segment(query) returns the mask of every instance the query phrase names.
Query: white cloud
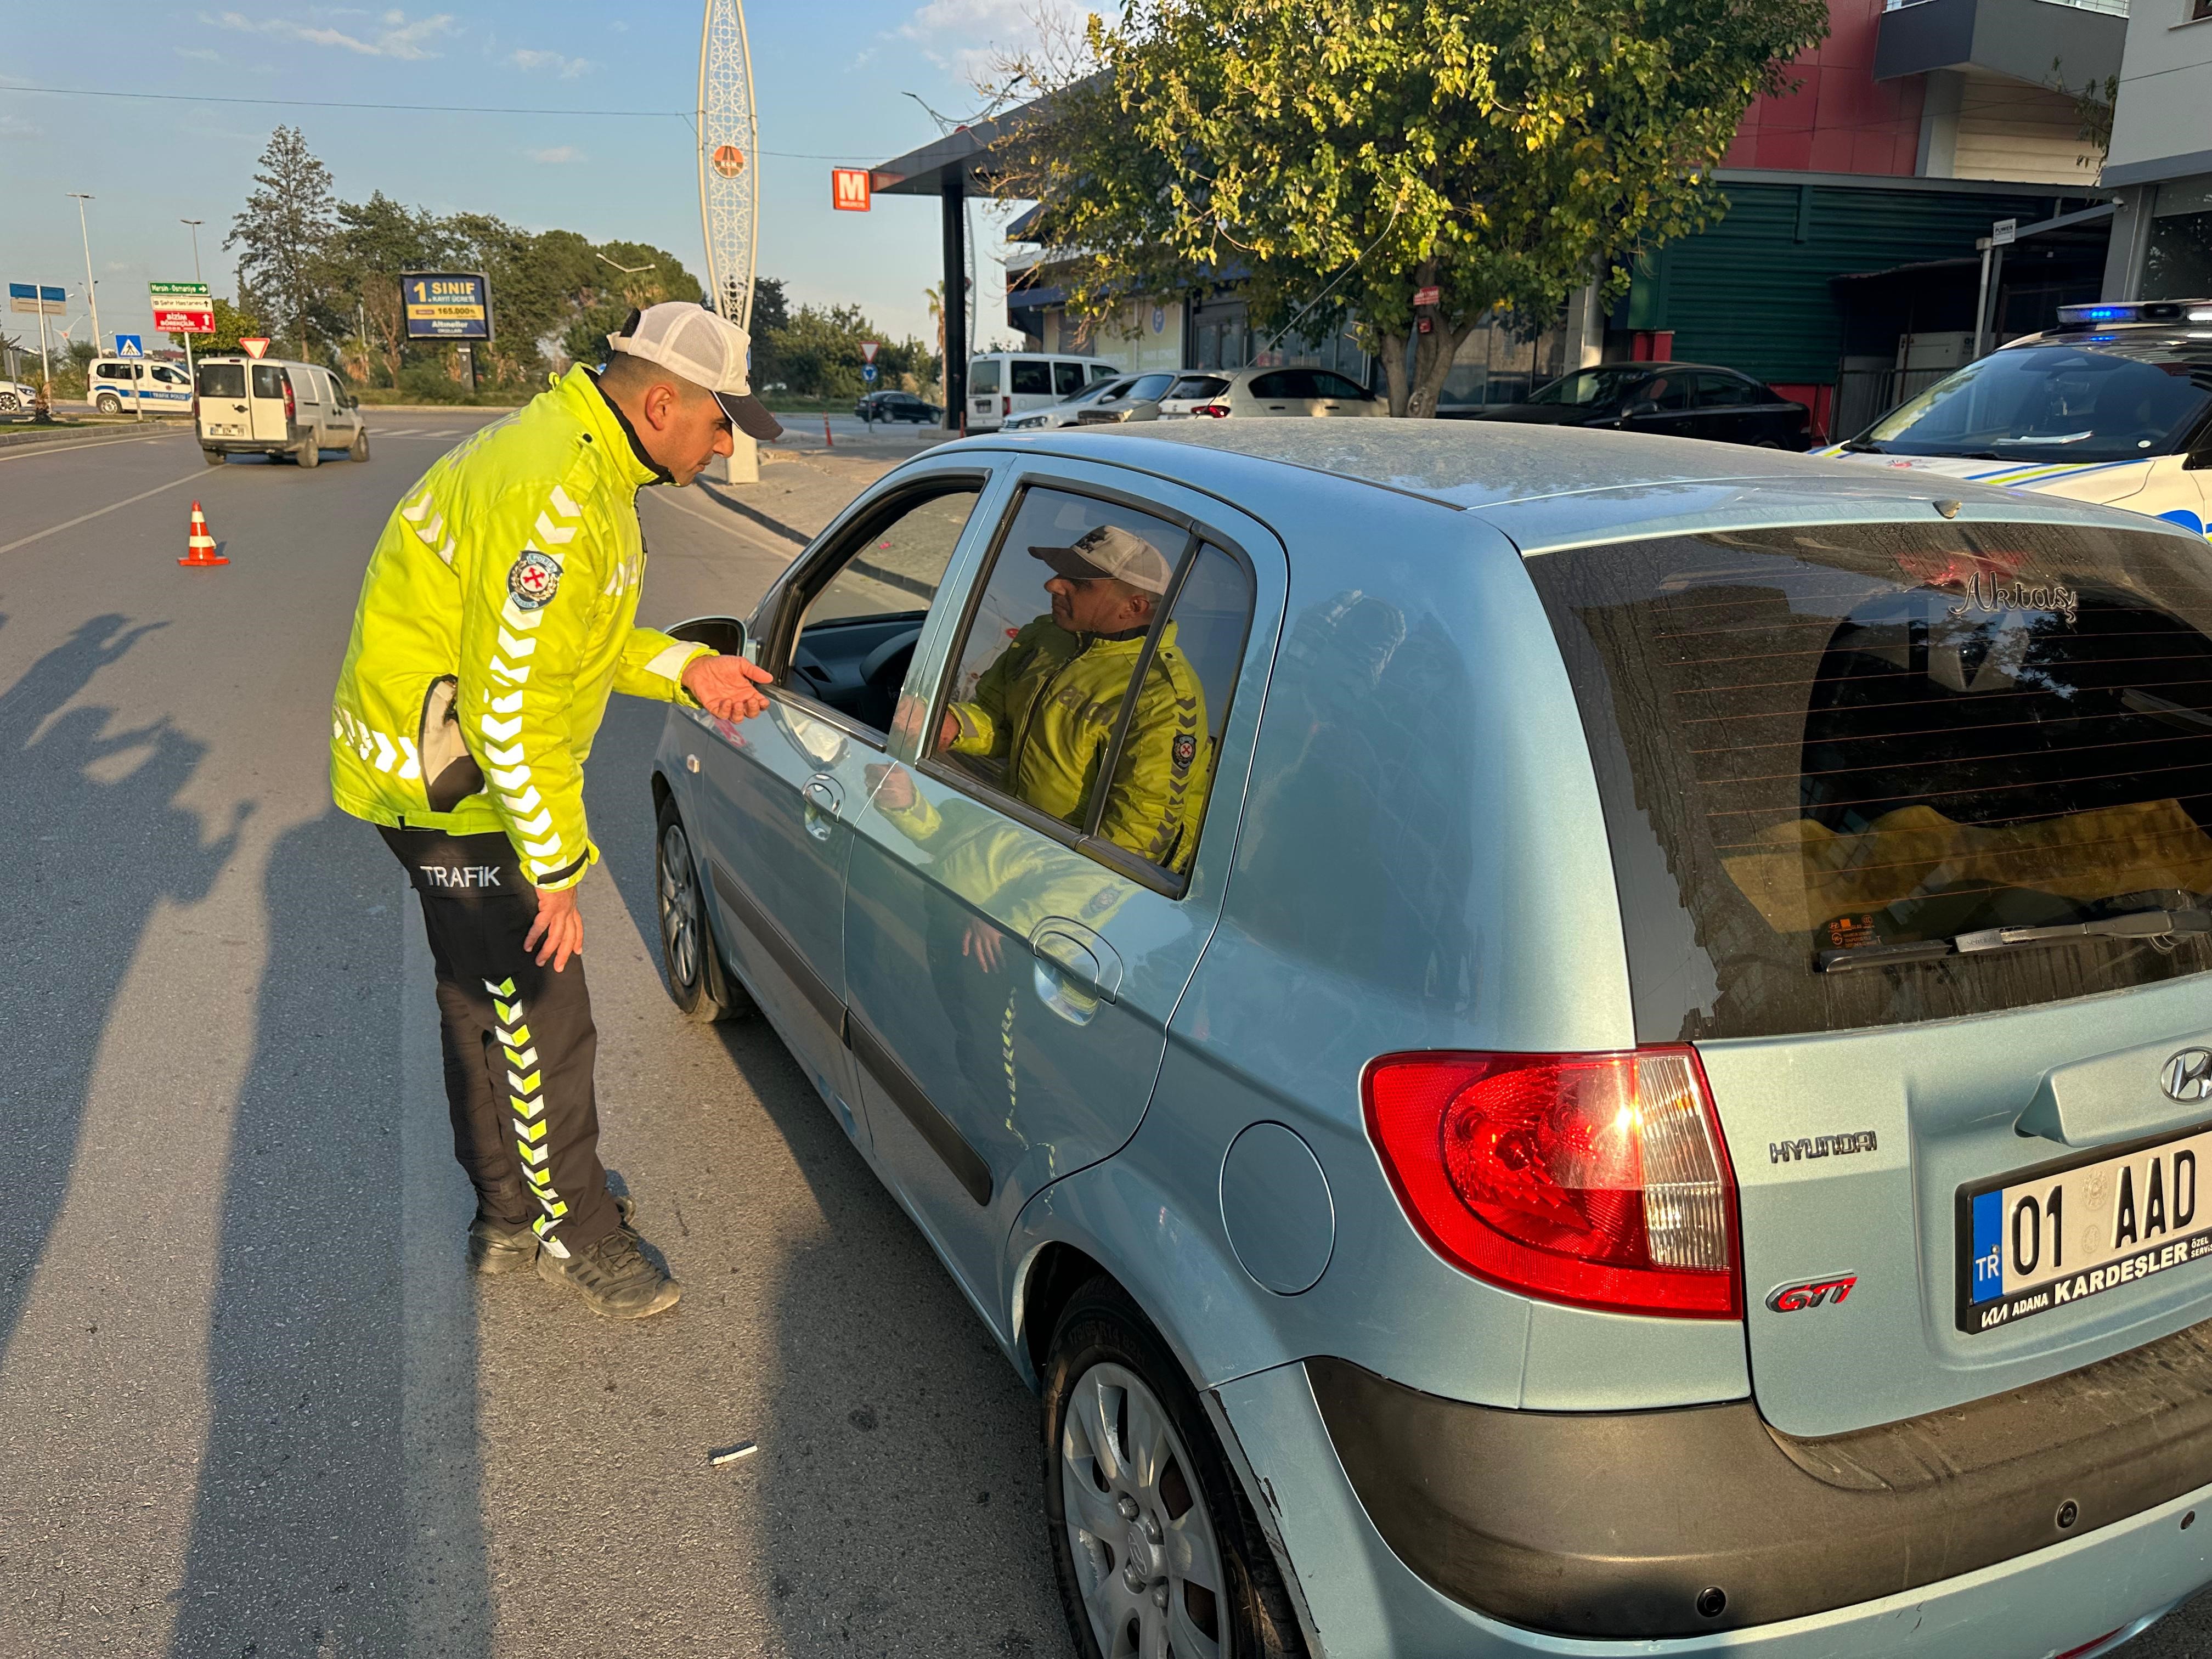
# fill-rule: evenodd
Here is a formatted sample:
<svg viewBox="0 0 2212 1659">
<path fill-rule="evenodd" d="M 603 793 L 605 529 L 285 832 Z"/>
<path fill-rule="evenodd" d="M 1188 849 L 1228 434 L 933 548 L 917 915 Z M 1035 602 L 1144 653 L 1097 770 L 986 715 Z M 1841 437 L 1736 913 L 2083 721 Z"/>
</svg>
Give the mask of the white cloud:
<svg viewBox="0 0 2212 1659">
<path fill-rule="evenodd" d="M 1056 30 L 1072 25 L 1079 30 L 1085 15 L 1103 9 L 1083 0 L 926 0 L 896 32 L 896 36 L 914 43 L 928 63 L 969 81 L 989 69 L 1001 50 L 1030 47 L 1038 42 L 1040 16 Z"/>
<path fill-rule="evenodd" d="M 582 58 L 568 58 L 556 52 L 530 49 L 516 49 L 507 60 L 516 67 L 527 71 L 547 70 L 555 70 L 562 80 L 573 80 L 592 70 L 595 66 L 592 61 Z"/>
<path fill-rule="evenodd" d="M 36 139 L 43 136 L 41 130 L 27 118 L 11 113 L 0 113 L 0 141 Z"/>
<path fill-rule="evenodd" d="M 237 11 L 198 15 L 201 23 L 241 32 L 264 34 L 313 45 L 339 47 L 362 55 L 416 60 L 440 56 L 424 43 L 460 33 L 451 14 L 439 14 L 410 20 L 404 12 L 396 9 L 385 11 L 377 20 L 378 28 L 351 34 L 333 27 L 311 27 L 283 16 L 254 20 Z"/>
<path fill-rule="evenodd" d="M 219 64 L 224 61 L 220 53 L 210 48 L 195 48 L 174 47 L 173 51 L 176 56 L 189 60 L 215 64 Z"/>
<path fill-rule="evenodd" d="M 524 152 L 529 160 L 542 165 L 563 165 L 586 160 L 582 152 L 574 146 L 562 145 L 550 148 L 530 149 Z"/>
</svg>

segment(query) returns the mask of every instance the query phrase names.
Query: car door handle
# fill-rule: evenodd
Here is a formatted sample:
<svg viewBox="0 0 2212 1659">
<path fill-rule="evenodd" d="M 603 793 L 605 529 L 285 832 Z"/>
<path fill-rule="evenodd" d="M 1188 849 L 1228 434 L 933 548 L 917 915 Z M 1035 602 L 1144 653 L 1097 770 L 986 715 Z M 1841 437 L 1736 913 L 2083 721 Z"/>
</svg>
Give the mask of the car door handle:
<svg viewBox="0 0 2212 1659">
<path fill-rule="evenodd" d="M 832 824 L 838 817 L 842 805 L 842 795 L 836 781 L 830 776 L 818 775 L 808 780 L 802 788 L 805 825 L 808 834 L 817 840 L 829 840 Z"/>
<path fill-rule="evenodd" d="M 1040 960 L 1107 1001 L 1116 1000 L 1122 975 L 1122 961 L 1112 945 L 1089 927 L 1063 918 L 1048 917 L 1037 924 L 1030 937 L 1031 948 Z"/>
</svg>

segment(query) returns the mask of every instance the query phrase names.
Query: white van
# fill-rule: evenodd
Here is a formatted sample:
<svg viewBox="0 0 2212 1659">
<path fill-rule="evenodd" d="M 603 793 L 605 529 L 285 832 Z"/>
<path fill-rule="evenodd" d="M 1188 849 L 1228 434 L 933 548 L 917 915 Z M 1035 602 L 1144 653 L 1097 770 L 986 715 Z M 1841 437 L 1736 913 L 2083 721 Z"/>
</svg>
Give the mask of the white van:
<svg viewBox="0 0 2212 1659">
<path fill-rule="evenodd" d="M 996 430 L 1008 416 L 1029 410 L 1044 408 L 1079 394 L 1093 383 L 1115 377 L 1121 371 L 1114 365 L 1093 358 L 1035 353 L 986 353 L 969 360 L 965 428 L 971 433 Z"/>
<path fill-rule="evenodd" d="M 93 360 L 88 379 L 88 399 L 100 413 L 113 415 L 128 409 L 184 414 L 190 413 L 192 399 L 191 382 L 182 367 L 165 362 L 102 356 Z"/>
<path fill-rule="evenodd" d="M 198 365 L 197 427 L 203 453 L 210 465 L 220 465 L 231 453 L 289 456 L 303 467 L 318 465 L 323 448 L 345 448 L 355 461 L 368 459 L 368 432 L 354 401 L 327 369 L 302 362 L 222 356 L 202 359 Z"/>
</svg>

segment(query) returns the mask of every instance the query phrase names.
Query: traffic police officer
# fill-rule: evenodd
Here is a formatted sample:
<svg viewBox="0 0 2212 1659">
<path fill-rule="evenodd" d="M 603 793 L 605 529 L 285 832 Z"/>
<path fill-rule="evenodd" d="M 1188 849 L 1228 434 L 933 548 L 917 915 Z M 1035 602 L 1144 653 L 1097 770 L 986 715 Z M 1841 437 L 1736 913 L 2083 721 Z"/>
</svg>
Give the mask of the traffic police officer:
<svg viewBox="0 0 2212 1659">
<path fill-rule="evenodd" d="M 489 1273 L 531 1266 L 608 1317 L 641 1318 L 675 1304 L 679 1287 L 641 1250 L 599 1164 L 592 1074 L 596 1040 L 580 954 L 583 931 L 574 890 L 598 855 L 585 823 L 581 771 L 611 692 L 692 702 L 730 720 L 760 712 L 762 670 L 634 624 L 645 562 L 635 493 L 651 483 L 687 484 L 731 446 L 731 422 L 757 439 L 781 429 L 749 391 L 746 332 L 700 306 L 672 302 L 630 314 L 599 374 L 580 366 L 526 407 L 448 453 L 404 495 L 372 552 L 332 708 L 331 787 L 338 807 L 379 827 L 419 893 L 436 969 L 454 1148 L 478 1195 L 467 1245 L 471 1266 Z"/>
</svg>

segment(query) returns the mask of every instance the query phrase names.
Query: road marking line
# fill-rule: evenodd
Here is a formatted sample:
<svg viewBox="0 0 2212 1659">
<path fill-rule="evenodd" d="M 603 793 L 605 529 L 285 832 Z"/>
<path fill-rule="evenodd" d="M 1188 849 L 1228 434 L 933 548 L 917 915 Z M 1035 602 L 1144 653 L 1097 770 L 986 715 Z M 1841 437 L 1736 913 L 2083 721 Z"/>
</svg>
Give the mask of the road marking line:
<svg viewBox="0 0 2212 1659">
<path fill-rule="evenodd" d="M 55 445 L 27 444 L 20 447 L 25 453 L 13 455 L 0 455 L 0 461 L 27 459 L 46 455 L 67 453 L 90 447 L 114 447 L 128 444 L 156 442 L 167 438 L 185 435 L 181 433 L 166 433 L 157 434 L 118 439 L 94 439 L 75 443 Z"/>
<path fill-rule="evenodd" d="M 204 478 L 208 471 L 204 466 L 195 471 L 49 528 L 0 546 L 1 556 L 148 498 L 167 489 Z"/>
</svg>

